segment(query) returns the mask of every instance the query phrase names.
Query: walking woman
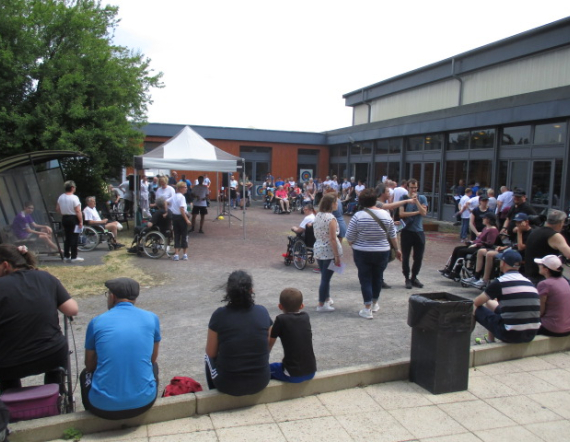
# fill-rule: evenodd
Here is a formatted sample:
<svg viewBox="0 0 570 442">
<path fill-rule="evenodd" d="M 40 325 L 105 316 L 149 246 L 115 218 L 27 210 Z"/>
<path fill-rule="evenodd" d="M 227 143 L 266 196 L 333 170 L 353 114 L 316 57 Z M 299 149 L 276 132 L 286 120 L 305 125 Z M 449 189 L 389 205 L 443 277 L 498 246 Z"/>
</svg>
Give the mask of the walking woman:
<svg viewBox="0 0 570 442">
<path fill-rule="evenodd" d="M 359 196 L 359 203 L 364 209 L 354 214 L 349 223 L 346 237 L 349 244 L 353 249 L 353 259 L 358 270 L 358 274 L 364 304 L 364 308 L 359 311 L 359 315 L 366 319 L 373 319 L 373 313 L 381 310 L 378 303 L 383 281 L 383 274 L 389 262 L 391 245 L 396 251 L 396 258 L 401 261 L 402 255 L 398 245 L 396 228 L 388 211 L 376 207 L 377 197 L 376 190 L 372 188 L 362 190 Z"/>
<path fill-rule="evenodd" d="M 16 246 L 9 244 L 0 244 L 0 251 L 0 329 L 0 392 L 6 389 L 21 387 L 20 378 L 46 373 L 44 383 L 58 383 L 59 373 L 48 373 L 60 366 L 65 367 L 68 359 L 68 349 L 67 342 L 60 329 L 58 311 L 70 316 L 75 316 L 78 312 L 78 306 L 58 279 L 44 271 L 36 270 L 35 256 L 27 250 L 26 246 Z"/>
<path fill-rule="evenodd" d="M 62 216 L 62 226 L 64 230 L 64 258 L 65 262 L 81 262 L 85 260 L 77 255 L 79 234 L 83 228 L 83 217 L 81 209 L 81 204 L 79 198 L 74 194 L 76 190 L 76 186 L 74 181 L 65 181 L 64 186 L 65 191 L 58 199 L 56 209 Z"/>
<path fill-rule="evenodd" d="M 319 289 L 319 301 L 316 312 L 329 312 L 334 311 L 333 301 L 330 297 L 330 282 L 334 272 L 328 268 L 330 263 L 334 261 L 335 266 L 341 266 L 342 246 L 338 238 L 339 232 L 339 227 L 333 211 L 337 209 L 338 205 L 336 193 L 330 193 L 323 196 L 319 205 L 319 211 L 316 216 L 313 225 L 314 233 L 316 241 L 314 245 L 314 256 L 318 263 L 321 275 L 321 279 Z"/>
<path fill-rule="evenodd" d="M 208 327 L 205 362 L 206 362 L 206 375 L 209 388 L 234 396 L 254 394 L 262 390 L 268 385 L 270 378 L 269 353 L 268 337 L 272 321 L 264 306 L 255 305 L 252 278 L 246 271 L 239 270 L 231 273 L 225 286 L 225 295 L 222 301 L 226 303 L 225 307 L 220 307 L 212 314 Z"/>
</svg>

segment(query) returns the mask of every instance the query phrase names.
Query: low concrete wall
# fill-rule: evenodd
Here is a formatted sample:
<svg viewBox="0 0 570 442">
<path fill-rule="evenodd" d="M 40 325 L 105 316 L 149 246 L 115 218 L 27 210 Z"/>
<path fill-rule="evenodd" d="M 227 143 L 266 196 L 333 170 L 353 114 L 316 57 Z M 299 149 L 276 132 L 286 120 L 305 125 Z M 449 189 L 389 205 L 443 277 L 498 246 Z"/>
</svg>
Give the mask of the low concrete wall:
<svg viewBox="0 0 570 442">
<path fill-rule="evenodd" d="M 363 365 L 319 372 L 313 380 L 298 384 L 289 384 L 276 381 L 271 381 L 266 389 L 255 395 L 232 397 L 215 391 L 209 391 L 158 399 L 153 407 L 145 414 L 136 418 L 126 420 L 112 421 L 101 419 L 88 412 L 81 412 L 10 424 L 10 428 L 13 432 L 9 439 L 13 442 L 40 442 L 60 438 L 66 429 L 73 427 L 85 434 L 121 429 L 215 412 L 274 402 L 374 384 L 409 379 L 409 360 L 398 360 L 390 363 Z M 506 344 L 502 343 L 473 346 L 470 351 L 470 368 L 510 360 L 559 352 L 570 349 L 570 337 L 556 338 L 538 336 L 529 344 Z"/>
</svg>

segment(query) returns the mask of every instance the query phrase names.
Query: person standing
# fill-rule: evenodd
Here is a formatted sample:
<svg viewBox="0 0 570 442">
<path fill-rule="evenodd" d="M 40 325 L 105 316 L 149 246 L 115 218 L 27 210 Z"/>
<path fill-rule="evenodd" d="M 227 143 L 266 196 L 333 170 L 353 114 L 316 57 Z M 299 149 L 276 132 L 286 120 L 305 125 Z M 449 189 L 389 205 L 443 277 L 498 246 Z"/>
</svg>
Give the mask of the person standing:
<svg viewBox="0 0 570 442">
<path fill-rule="evenodd" d="M 208 212 L 207 209 L 207 203 L 209 191 L 207 187 L 203 184 L 204 180 L 204 176 L 198 176 L 198 184 L 193 187 L 192 192 L 194 199 L 190 232 L 194 231 L 195 225 L 196 216 L 200 213 L 200 218 L 199 233 L 204 233 L 203 228 L 205 214 L 206 216 Z"/>
<path fill-rule="evenodd" d="M 80 200 L 75 194 L 76 186 L 74 181 L 65 181 L 64 186 L 65 192 L 59 197 L 57 202 L 56 211 L 62 215 L 62 226 L 64 230 L 64 258 L 65 262 L 72 263 L 81 262 L 85 260 L 77 255 L 79 234 L 83 228 L 83 219 Z"/>
<path fill-rule="evenodd" d="M 319 300 L 316 312 L 329 312 L 334 311 L 333 302 L 330 296 L 330 281 L 335 271 L 329 269 L 329 265 L 334 261 L 334 266 L 341 266 L 342 246 L 338 238 L 339 230 L 338 224 L 332 212 L 337 209 L 337 198 L 335 193 L 330 193 L 323 196 L 319 205 L 319 211 L 316 216 L 313 226 L 316 241 L 314 245 L 314 256 L 318 263 L 321 276 L 321 280 L 319 288 Z"/>
<path fill-rule="evenodd" d="M 170 186 L 168 185 L 168 181 L 166 177 L 159 177 L 159 186 L 155 192 L 155 199 L 162 198 L 167 202 L 167 209 L 171 207 L 172 200 L 175 194 L 175 190 Z"/>
<path fill-rule="evenodd" d="M 418 181 L 415 179 L 410 179 L 407 184 L 410 198 L 417 198 L 418 204 L 413 203 L 407 204 L 399 208 L 400 219 L 404 220 L 405 225 L 401 232 L 402 265 L 402 269 L 405 280 L 405 287 L 410 290 L 412 287 L 423 288 L 423 284 L 417 278 L 421 268 L 425 246 L 425 237 L 423 227 L 423 217 L 426 216 L 428 204 L 426 197 L 418 194 Z M 413 265 L 411 269 L 411 279 L 410 276 L 410 256 L 413 249 Z"/>
<path fill-rule="evenodd" d="M 368 319 L 373 319 L 373 313 L 380 310 L 378 302 L 383 282 L 383 274 L 389 262 L 391 245 L 396 251 L 396 257 L 401 260 L 402 254 L 398 246 L 396 229 L 389 213 L 385 210 L 376 207 L 377 194 L 375 189 L 367 188 L 360 193 L 360 203 L 364 210 L 357 212 L 351 219 L 348 227 L 346 239 L 353 249 L 353 258 L 358 271 L 358 275 L 364 304 L 364 308 L 359 311 L 359 316 Z"/>
<path fill-rule="evenodd" d="M 458 205 L 459 209 L 458 214 L 461 220 L 460 241 L 464 242 L 467 240 L 467 236 L 469 232 L 470 216 L 471 216 L 470 201 L 472 193 L 471 188 L 467 188 L 464 194 L 461 198 Z"/>
<path fill-rule="evenodd" d="M 155 314 L 135 307 L 135 303 L 139 295 L 140 289 L 139 283 L 129 278 L 123 277 L 105 281 L 108 311 L 92 319 L 87 328 L 85 343 L 85 368 L 80 375 L 82 401 L 86 410 L 101 418 L 114 420 L 131 418 L 140 415 L 152 407 L 156 399 L 158 391 L 158 367 L 157 362 L 159 346 L 161 338 L 159 317 Z"/>
<path fill-rule="evenodd" d="M 174 238 L 174 243 L 175 253 L 172 257 L 173 261 L 188 260 L 187 250 L 188 246 L 188 228 L 191 223 L 187 214 L 187 208 L 185 196 L 187 189 L 187 185 L 185 181 L 181 181 L 176 184 L 177 191 L 172 201 L 171 210 L 173 214 L 172 219 Z M 180 257 L 180 252 L 182 252 L 182 257 Z"/>
<path fill-rule="evenodd" d="M 149 210 L 149 187 L 147 179 L 145 173 L 143 172 L 140 179 L 140 193 L 139 202 L 142 215 L 145 218 L 152 218 Z"/>
<path fill-rule="evenodd" d="M 119 185 L 119 190 L 123 191 L 124 211 L 126 216 L 133 217 L 133 203 L 134 199 L 131 181 L 134 178 L 133 175 L 129 175 L 126 180 Z"/>
</svg>

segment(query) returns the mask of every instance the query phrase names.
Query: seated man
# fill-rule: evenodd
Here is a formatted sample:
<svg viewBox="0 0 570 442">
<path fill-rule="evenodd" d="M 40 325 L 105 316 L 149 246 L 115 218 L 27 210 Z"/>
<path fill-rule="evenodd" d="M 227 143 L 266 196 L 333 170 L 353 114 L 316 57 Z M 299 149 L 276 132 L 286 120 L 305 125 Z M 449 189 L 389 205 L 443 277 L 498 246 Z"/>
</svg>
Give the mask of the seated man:
<svg viewBox="0 0 570 442">
<path fill-rule="evenodd" d="M 294 226 L 291 227 L 291 231 L 299 235 L 303 235 L 307 227 L 313 223 L 316 215 L 312 204 L 307 204 L 303 207 L 303 211 L 306 216 L 298 227 Z"/>
<path fill-rule="evenodd" d="M 158 366 L 156 362 L 161 338 L 159 320 L 156 314 L 138 308 L 134 305 L 140 290 L 139 283 L 127 277 L 105 281 L 108 311 L 92 319 L 87 328 L 85 347 L 85 367 L 80 376 L 82 401 L 85 409 L 102 418 L 114 420 L 131 418 L 139 415 L 151 408 L 156 399 L 158 391 Z"/>
<path fill-rule="evenodd" d="M 278 202 L 283 212 L 290 212 L 290 208 L 287 191 L 284 189 L 283 185 L 280 185 L 275 193 L 275 198 L 276 202 Z"/>
<path fill-rule="evenodd" d="M 49 226 L 37 224 L 31 216 L 34 210 L 34 206 L 32 202 L 25 202 L 23 211 L 16 215 L 12 224 L 12 230 L 17 241 L 33 240 L 37 239 L 44 243 L 49 248 L 49 252 L 59 252 L 57 245 L 52 241 L 52 230 Z"/>
<path fill-rule="evenodd" d="M 155 205 L 156 209 L 153 214 L 151 219 L 142 230 L 141 234 L 147 233 L 151 228 L 156 227 L 161 233 L 167 237 L 169 236 L 172 229 L 172 214 L 167 208 L 167 201 L 163 198 L 157 198 L 155 201 Z"/>
<path fill-rule="evenodd" d="M 113 221 L 111 222 L 107 219 L 101 219 L 101 218 L 96 208 L 96 199 L 94 196 L 86 197 L 86 202 L 87 206 L 83 211 L 86 226 L 87 225 L 96 226 L 100 226 L 112 233 L 113 237 L 113 245 L 115 249 L 125 246 L 116 241 L 117 236 L 117 232 L 123 228 L 121 224 L 117 221 Z"/>
<path fill-rule="evenodd" d="M 489 331 L 489 341 L 493 342 L 495 337 L 507 343 L 520 343 L 532 341 L 540 327 L 540 304 L 538 291 L 529 280 L 519 273 L 518 269 L 522 261 L 522 257 L 517 251 L 509 250 L 502 254 L 500 264 L 503 275 L 492 282 L 474 301 L 474 314 L 477 321 Z"/>
</svg>

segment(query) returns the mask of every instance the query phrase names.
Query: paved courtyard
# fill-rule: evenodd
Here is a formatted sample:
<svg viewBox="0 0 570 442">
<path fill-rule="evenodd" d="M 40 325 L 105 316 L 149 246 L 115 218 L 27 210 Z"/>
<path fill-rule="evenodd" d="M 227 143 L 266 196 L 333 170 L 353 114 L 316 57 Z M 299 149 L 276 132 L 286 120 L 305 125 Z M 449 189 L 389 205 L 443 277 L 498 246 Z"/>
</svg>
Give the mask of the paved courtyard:
<svg viewBox="0 0 570 442">
<path fill-rule="evenodd" d="M 311 271 L 317 264 L 309 265 L 301 271 L 292 266 L 285 266 L 283 258 L 291 225 L 298 225 L 302 218 L 302 214 L 277 215 L 255 203 L 246 214 L 246 239 L 243 238 L 242 222 L 232 218 L 230 226 L 227 218 L 213 222 L 216 215 L 216 205 L 211 208 L 204 229 L 206 234 L 190 233 L 189 261 L 174 262 L 165 258 L 157 260 L 133 256 L 129 258 L 145 272 L 157 278 L 161 283 L 151 288 L 143 288 L 137 306 L 157 313 L 161 320 L 162 338 L 159 357 L 161 390 L 174 375 L 190 376 L 205 385 L 203 358 L 208 322 L 213 311 L 220 305 L 223 293 L 219 288 L 232 270 L 245 269 L 253 275 L 257 303 L 266 307 L 273 318 L 281 312 L 277 308 L 279 292 L 289 286 L 298 287 L 304 294 L 306 311 L 310 314 L 318 369 L 323 370 L 376 362 L 386 362 L 409 357 L 411 329 L 407 326 L 408 298 L 413 293 L 443 291 L 473 298 L 480 292 L 473 289 L 466 289 L 440 276 L 436 269 L 441 268 L 458 242 L 456 233 L 428 233 L 426 253 L 420 279 L 426 286 L 422 289 L 405 290 L 399 262 L 394 261 L 389 266 L 384 278 L 393 288 L 382 291 L 380 302 L 381 309 L 372 320 L 361 319 L 358 315 L 362 300 L 356 270 L 349 245 L 344 244 L 344 260 L 347 264 L 346 273 L 332 277 L 331 294 L 335 301 L 336 312 L 328 313 L 315 313 L 320 275 Z M 79 299 L 80 313 L 74 323 L 75 338 L 80 370 L 83 365 L 83 347 L 86 327 L 91 318 L 106 311 L 106 300 L 102 295 Z M 100 245 L 95 251 L 81 254 L 86 258 L 85 265 L 98 262 L 106 252 Z M 281 345 L 277 342 L 271 355 L 271 362 L 282 359 Z M 485 333 L 478 326 L 473 336 L 481 336 Z M 77 265 L 79 278 L 82 265 Z M 241 211 L 235 215 L 242 218 Z"/>
</svg>

